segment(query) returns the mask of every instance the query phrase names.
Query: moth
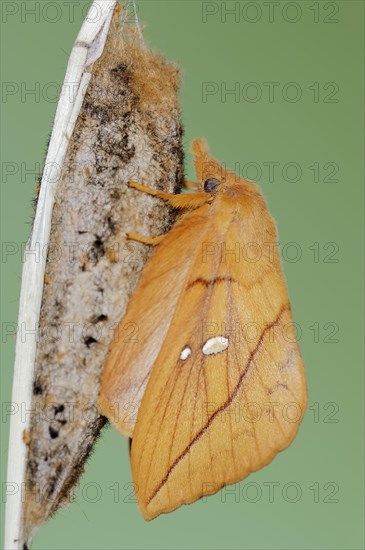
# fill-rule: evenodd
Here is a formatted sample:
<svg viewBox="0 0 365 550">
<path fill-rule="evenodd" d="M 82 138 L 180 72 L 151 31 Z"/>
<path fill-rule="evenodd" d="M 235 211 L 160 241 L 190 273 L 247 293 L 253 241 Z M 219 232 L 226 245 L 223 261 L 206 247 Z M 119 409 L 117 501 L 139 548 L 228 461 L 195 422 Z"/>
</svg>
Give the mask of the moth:
<svg viewBox="0 0 365 550">
<path fill-rule="evenodd" d="M 135 189 L 166 201 L 181 214 L 172 229 L 164 235 L 150 238 L 131 232 L 129 238 L 155 247 L 129 303 L 126 314 L 118 326 L 104 366 L 98 403 L 100 410 L 123 435 L 131 437 L 131 467 L 140 509 L 145 519 L 151 519 L 220 490 L 223 486 L 237 482 L 266 465 L 294 439 L 306 407 L 307 392 L 304 369 L 295 333 L 288 294 L 278 250 L 276 227 L 257 185 L 224 168 L 210 155 L 205 140 L 198 139 L 193 141 L 194 163 L 198 183 L 186 182 L 185 186 L 195 192 L 175 195 L 157 191 L 137 182 L 129 182 Z"/>
</svg>

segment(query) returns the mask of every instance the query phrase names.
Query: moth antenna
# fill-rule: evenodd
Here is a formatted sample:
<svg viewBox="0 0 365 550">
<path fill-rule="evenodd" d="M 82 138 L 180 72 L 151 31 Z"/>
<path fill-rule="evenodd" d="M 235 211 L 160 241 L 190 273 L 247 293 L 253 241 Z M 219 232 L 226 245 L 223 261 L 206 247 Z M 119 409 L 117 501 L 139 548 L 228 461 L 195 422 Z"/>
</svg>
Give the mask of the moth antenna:
<svg viewBox="0 0 365 550">
<path fill-rule="evenodd" d="M 206 140 L 203 138 L 197 138 L 193 140 L 192 145 L 192 150 L 196 157 L 201 156 L 205 156 L 209 153 L 209 149 Z"/>
</svg>

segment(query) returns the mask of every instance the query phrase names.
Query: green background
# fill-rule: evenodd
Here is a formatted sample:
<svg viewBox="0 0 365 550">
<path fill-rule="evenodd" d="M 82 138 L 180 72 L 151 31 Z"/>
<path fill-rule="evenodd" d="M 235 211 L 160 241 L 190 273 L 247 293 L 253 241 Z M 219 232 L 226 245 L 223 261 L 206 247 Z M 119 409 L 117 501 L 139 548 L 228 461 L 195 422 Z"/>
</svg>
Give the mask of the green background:
<svg viewBox="0 0 365 550">
<path fill-rule="evenodd" d="M 205 136 L 215 157 L 260 183 L 278 227 L 295 321 L 301 328 L 300 344 L 306 367 L 309 390 L 309 408 L 295 442 L 267 467 L 224 492 L 147 523 L 141 517 L 131 495 L 128 443 L 110 428 L 105 430 L 86 468 L 73 504 L 42 528 L 34 541 L 34 549 L 135 548 L 279 548 L 363 548 L 363 337 L 363 150 L 363 73 L 364 3 L 359 1 L 279 3 L 270 22 L 268 5 L 256 2 L 226 2 L 226 8 L 240 7 L 236 22 L 231 14 L 223 21 L 224 2 L 210 2 L 217 13 L 202 21 L 202 1 L 139 1 L 140 19 L 147 23 L 145 34 L 151 46 L 182 66 L 183 81 L 181 99 L 188 178 L 193 176 L 189 148 L 192 137 Z M 26 242 L 30 229 L 36 175 L 25 171 L 39 171 L 56 106 L 51 83 L 62 83 L 70 50 L 81 24 L 85 2 L 75 2 L 73 22 L 65 2 L 30 2 L 18 2 L 19 12 L 11 16 L 2 12 L 2 80 L 16 84 L 19 90 L 2 98 L 2 241 L 18 243 Z M 21 252 L 2 260 L 2 287 L 3 323 L 16 322 L 21 276 Z M 10 401 L 15 339 L 2 337 L 2 400 Z M 7 424 L 2 417 L 1 479 L 6 476 Z M 237 99 L 219 95 L 225 82 L 228 90 L 238 84 L 243 94 Z M 219 93 L 202 99 L 203 82 L 214 82 Z M 57 11 L 41 12 L 46 4 L 58 5 L 61 15 L 54 23 Z M 278 82 L 274 97 L 269 98 L 267 82 Z M 267 162 L 279 163 L 271 182 Z M 303 94 L 297 102 L 289 101 L 295 87 Z M 24 95 L 24 90 L 38 87 L 37 96 Z M 262 97 L 248 102 L 248 95 L 261 91 Z M 39 21 L 26 10 L 41 9 Z M 269 483 L 276 483 L 274 497 L 269 499 Z M 14 163 L 18 173 L 8 175 L 9 163 Z M 286 20 L 295 18 L 299 6 L 301 13 L 295 23 Z M 297 182 L 294 176 L 299 167 L 301 174 Z M 292 262 L 296 251 L 301 255 Z"/>
</svg>

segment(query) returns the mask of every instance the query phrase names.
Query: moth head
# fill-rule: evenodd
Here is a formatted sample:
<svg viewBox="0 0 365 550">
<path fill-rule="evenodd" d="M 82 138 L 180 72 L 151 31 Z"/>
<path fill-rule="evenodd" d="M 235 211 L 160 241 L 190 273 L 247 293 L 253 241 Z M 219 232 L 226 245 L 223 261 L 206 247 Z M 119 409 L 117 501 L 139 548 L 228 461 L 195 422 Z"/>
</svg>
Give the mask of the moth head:
<svg viewBox="0 0 365 550">
<path fill-rule="evenodd" d="M 207 193 L 225 193 L 232 196 L 239 192 L 254 192 L 258 189 L 254 183 L 240 177 L 232 171 L 227 170 L 210 155 L 207 143 L 204 139 L 199 138 L 194 140 L 192 145 L 192 149 L 194 153 L 194 162 L 197 181 L 201 182 L 201 190 Z"/>
</svg>

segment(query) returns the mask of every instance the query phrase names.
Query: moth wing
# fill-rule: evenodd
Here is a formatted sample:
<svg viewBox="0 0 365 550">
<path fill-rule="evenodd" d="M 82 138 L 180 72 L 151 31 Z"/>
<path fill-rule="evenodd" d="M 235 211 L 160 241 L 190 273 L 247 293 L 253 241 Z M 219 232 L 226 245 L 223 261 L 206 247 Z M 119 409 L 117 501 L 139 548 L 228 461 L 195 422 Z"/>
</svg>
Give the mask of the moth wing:
<svg viewBox="0 0 365 550">
<path fill-rule="evenodd" d="M 258 228 L 255 219 L 239 222 L 243 217 L 233 215 L 228 227 L 215 226 L 213 249 L 218 253 L 194 258 L 190 279 L 186 283 L 142 399 L 132 443 L 131 462 L 139 506 L 145 518 L 150 519 L 219 490 L 222 486 L 236 482 L 270 462 L 277 453 L 287 447 L 295 436 L 306 405 L 306 386 L 303 365 L 295 337 L 287 291 L 278 256 L 272 259 L 262 255 L 259 260 L 250 263 L 245 257 L 235 258 L 238 242 L 241 250 L 252 242 L 263 243 L 265 238 L 274 241 L 276 236 L 274 224 L 269 217 L 269 227 Z"/>
<path fill-rule="evenodd" d="M 203 224 L 203 218 L 195 217 L 195 222 L 185 218 L 168 233 L 154 251 L 152 257 L 148 260 L 135 291 L 128 305 L 126 313 L 116 329 L 103 370 L 98 406 L 101 413 L 106 416 L 123 435 L 132 436 L 140 403 L 152 368 L 164 340 L 191 264 Z"/>
</svg>

